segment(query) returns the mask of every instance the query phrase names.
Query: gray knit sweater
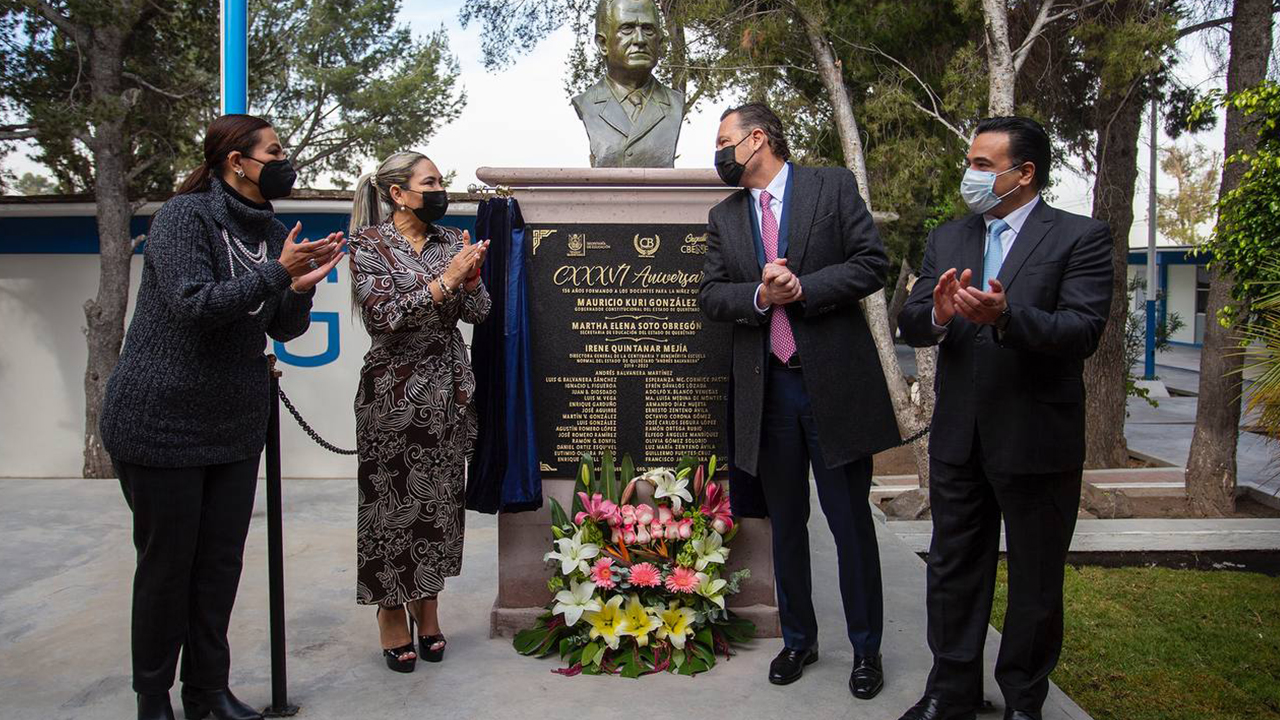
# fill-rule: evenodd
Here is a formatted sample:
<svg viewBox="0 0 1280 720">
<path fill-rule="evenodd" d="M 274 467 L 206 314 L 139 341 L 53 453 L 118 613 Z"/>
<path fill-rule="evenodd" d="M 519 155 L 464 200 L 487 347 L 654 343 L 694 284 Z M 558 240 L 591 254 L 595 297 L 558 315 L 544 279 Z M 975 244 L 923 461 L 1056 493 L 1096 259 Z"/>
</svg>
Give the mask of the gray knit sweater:
<svg viewBox="0 0 1280 720">
<path fill-rule="evenodd" d="M 269 407 L 266 335 L 284 342 L 303 334 L 309 326 L 312 295 L 292 292 L 288 273 L 278 259 L 288 232 L 269 206 L 260 210 L 231 195 L 217 178 L 209 191 L 177 196 L 166 202 L 154 217 L 145 248 L 143 269 L 134 313 L 120 360 L 108 383 L 100 425 L 104 447 L 115 460 L 155 467 L 191 467 L 240 461 L 260 453 L 264 443 Z M 254 262 L 261 251 L 265 243 L 265 262 Z"/>
</svg>

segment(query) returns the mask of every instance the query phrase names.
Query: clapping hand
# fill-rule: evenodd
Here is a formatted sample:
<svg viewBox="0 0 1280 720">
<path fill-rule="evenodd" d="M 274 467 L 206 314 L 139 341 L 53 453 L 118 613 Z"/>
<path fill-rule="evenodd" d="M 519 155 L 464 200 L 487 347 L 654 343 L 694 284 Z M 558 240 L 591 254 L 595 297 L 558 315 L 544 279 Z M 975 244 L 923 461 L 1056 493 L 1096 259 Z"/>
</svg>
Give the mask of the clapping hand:
<svg viewBox="0 0 1280 720">
<path fill-rule="evenodd" d="M 452 288 L 457 288 L 465 285 L 467 290 L 473 290 L 479 282 L 480 276 L 480 270 L 486 257 L 490 241 L 486 240 L 473 244 L 468 231 L 463 231 L 463 247 L 452 259 L 448 268 L 445 272 L 445 282 Z"/>
<path fill-rule="evenodd" d="M 990 292 L 984 292 L 974 287 L 969 287 L 967 282 L 954 293 L 952 302 L 957 314 L 974 323 L 994 325 L 1007 306 L 1007 301 L 1002 284 L 994 278 L 989 281 Z"/>
<path fill-rule="evenodd" d="M 298 292 L 305 292 L 311 289 L 328 275 L 344 255 L 343 232 L 331 233 L 323 239 L 312 242 L 305 239 L 297 240 L 302 224 L 297 222 L 286 239 L 279 260 L 292 279 L 291 287 Z"/>
<path fill-rule="evenodd" d="M 803 291 L 799 278 L 787 267 L 787 258 L 780 258 L 765 265 L 762 273 L 761 304 L 765 307 L 773 305 L 786 305 L 803 299 Z"/>
</svg>

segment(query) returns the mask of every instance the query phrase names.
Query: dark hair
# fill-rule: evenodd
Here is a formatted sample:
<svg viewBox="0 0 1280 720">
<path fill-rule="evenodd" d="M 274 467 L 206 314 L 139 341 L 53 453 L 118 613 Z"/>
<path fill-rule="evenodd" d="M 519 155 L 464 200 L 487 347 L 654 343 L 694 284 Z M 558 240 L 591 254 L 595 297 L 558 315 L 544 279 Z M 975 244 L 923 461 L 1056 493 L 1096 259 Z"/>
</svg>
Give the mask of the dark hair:
<svg viewBox="0 0 1280 720">
<path fill-rule="evenodd" d="M 767 104 L 760 102 L 752 102 L 725 111 L 720 118 L 722 122 L 731 115 L 738 115 L 738 125 L 743 129 L 748 131 L 758 128 L 763 131 L 774 154 L 784 161 L 789 160 L 791 155 L 787 141 L 784 134 L 782 122 Z"/>
<path fill-rule="evenodd" d="M 246 154 L 259 142 L 259 130 L 272 127 L 270 123 L 258 117 L 244 114 L 229 114 L 217 118 L 208 126 L 203 143 L 204 160 L 183 182 L 179 187 L 176 194 L 185 194 L 210 190 L 210 179 L 221 172 L 223 163 L 231 152 L 236 151 Z"/>
<path fill-rule="evenodd" d="M 982 119 L 977 126 L 975 135 L 992 132 L 1005 133 L 1009 140 L 1009 152 L 1012 160 L 1019 165 L 1029 162 L 1035 165 L 1035 179 L 1038 190 L 1042 190 L 1048 185 L 1051 160 L 1051 144 L 1049 136 L 1041 124 L 1031 118 L 1016 116 L 1007 116 Z"/>
</svg>

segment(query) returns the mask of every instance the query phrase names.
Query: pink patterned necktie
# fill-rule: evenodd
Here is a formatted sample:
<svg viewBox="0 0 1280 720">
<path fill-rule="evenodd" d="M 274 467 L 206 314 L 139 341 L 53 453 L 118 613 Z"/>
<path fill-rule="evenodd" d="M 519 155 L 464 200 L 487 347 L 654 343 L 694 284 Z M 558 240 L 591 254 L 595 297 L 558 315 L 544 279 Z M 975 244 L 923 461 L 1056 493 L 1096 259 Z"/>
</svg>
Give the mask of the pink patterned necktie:
<svg viewBox="0 0 1280 720">
<path fill-rule="evenodd" d="M 777 307 L 771 315 L 770 324 L 770 342 L 772 354 L 783 362 L 787 362 L 796 354 L 796 345 L 789 319 L 784 307 Z M 760 198 L 761 208 L 761 233 L 766 263 L 771 263 L 778 258 L 779 227 L 771 207 L 772 196 L 766 191 L 762 191 Z"/>
</svg>

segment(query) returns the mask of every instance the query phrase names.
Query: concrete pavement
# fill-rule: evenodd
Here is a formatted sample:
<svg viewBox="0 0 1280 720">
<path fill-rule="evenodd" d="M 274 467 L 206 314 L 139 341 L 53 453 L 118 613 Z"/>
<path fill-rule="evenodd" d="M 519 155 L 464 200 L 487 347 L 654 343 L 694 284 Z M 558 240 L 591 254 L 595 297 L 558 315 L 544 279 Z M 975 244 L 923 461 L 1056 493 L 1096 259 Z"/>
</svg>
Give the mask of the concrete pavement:
<svg viewBox="0 0 1280 720">
<path fill-rule="evenodd" d="M 930 662 L 925 642 L 924 567 L 917 555 L 882 526 L 879 533 L 885 582 L 886 633 L 884 647 L 887 687 L 873 702 L 854 701 L 845 687 L 853 655 L 843 631 L 833 543 L 815 501 L 812 526 L 815 603 L 822 629 L 822 659 L 795 685 L 776 688 L 765 681 L 768 663 L 779 647 L 776 641 L 756 641 L 731 660 L 695 679 L 664 675 L 632 681 L 616 678 L 564 678 L 550 672 L 558 663 L 519 657 L 508 641 L 488 639 L 488 616 L 496 588 L 496 518 L 469 513 L 463 576 L 450 583 L 442 597 L 441 618 L 451 643 L 443 665 L 420 665 L 413 675 L 392 674 L 381 662 L 372 610 L 354 604 L 354 482 L 350 480 L 285 481 L 286 566 L 290 699 L 303 707 L 301 718 L 538 718 L 588 715 L 594 718 L 846 718 L 893 720 L 920 695 Z M 130 519 L 114 480 L 0 480 L 0 537 L 5 538 L 0 570 L 0 716 L 8 720 L 114 720 L 131 716 L 133 704 L 129 675 L 129 599 L 134 556 L 129 537 Z M 265 557 L 265 505 L 260 496 L 246 553 L 246 567 L 232 628 L 233 688 L 246 701 L 262 707 L 269 702 L 269 657 Z M 1085 720 L 1088 716 L 1054 687 L 1044 717 L 1053 720 Z M 999 639 L 993 630 L 988 637 L 987 695 L 997 701 L 990 669 Z"/>
</svg>

